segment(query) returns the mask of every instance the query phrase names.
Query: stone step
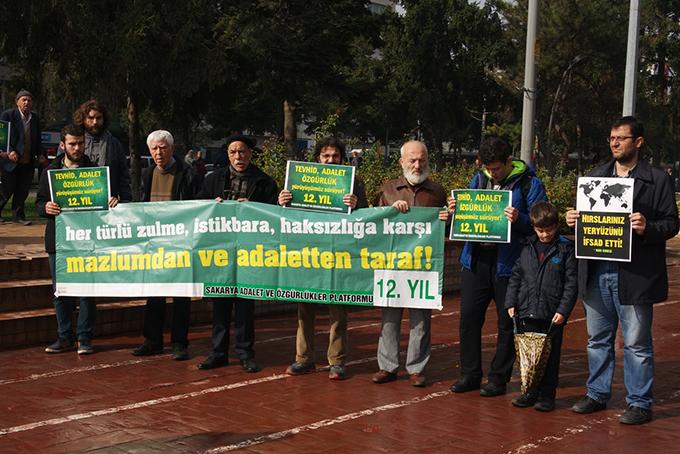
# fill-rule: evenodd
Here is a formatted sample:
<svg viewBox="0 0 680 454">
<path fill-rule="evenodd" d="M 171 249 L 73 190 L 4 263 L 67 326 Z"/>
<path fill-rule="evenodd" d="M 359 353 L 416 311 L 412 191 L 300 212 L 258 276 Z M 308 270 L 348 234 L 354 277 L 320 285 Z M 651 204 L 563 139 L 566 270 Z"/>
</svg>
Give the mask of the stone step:
<svg viewBox="0 0 680 454">
<path fill-rule="evenodd" d="M 5 312 L 22 311 L 26 311 L 38 309 L 48 309 L 52 307 L 52 282 L 50 278 L 0 281 L 0 315 Z"/>
<path fill-rule="evenodd" d="M 0 282 L 4 282 L 14 280 L 39 279 L 50 279 L 50 275 L 47 254 L 42 255 L 24 256 L 0 256 Z"/>
</svg>

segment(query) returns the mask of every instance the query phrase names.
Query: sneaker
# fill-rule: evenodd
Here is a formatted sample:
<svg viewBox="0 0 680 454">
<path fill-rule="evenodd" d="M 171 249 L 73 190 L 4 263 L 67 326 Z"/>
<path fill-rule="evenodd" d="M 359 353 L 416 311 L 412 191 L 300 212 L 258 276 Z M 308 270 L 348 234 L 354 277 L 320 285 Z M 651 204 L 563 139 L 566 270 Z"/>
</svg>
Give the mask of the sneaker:
<svg viewBox="0 0 680 454">
<path fill-rule="evenodd" d="M 503 395 L 506 393 L 506 384 L 498 384 L 493 382 L 489 382 L 480 389 L 480 396 L 485 397 L 493 397 Z"/>
<path fill-rule="evenodd" d="M 60 353 L 68 351 L 75 349 L 75 343 L 69 340 L 57 339 L 54 343 L 45 348 L 45 353 Z"/>
<path fill-rule="evenodd" d="M 644 408 L 637 406 L 629 406 L 627 410 L 620 416 L 619 421 L 621 424 L 636 425 L 643 424 L 652 421 L 652 410 L 649 408 Z"/>
<path fill-rule="evenodd" d="M 187 347 L 182 344 L 174 344 L 171 346 L 172 350 L 172 356 L 174 360 L 179 361 L 184 361 L 189 359 L 189 356 Z"/>
<path fill-rule="evenodd" d="M 293 376 L 300 375 L 308 373 L 315 372 L 316 368 L 314 363 L 305 363 L 295 362 L 286 369 L 285 374 Z"/>
<path fill-rule="evenodd" d="M 87 340 L 82 340 L 84 341 L 79 341 L 78 344 L 77 353 L 80 355 L 86 355 L 93 354 L 94 352 L 93 345 L 92 347 L 91 341 Z"/>
<path fill-rule="evenodd" d="M 153 345 L 149 343 L 145 342 L 143 344 L 136 348 L 131 351 L 131 354 L 135 356 L 148 356 L 162 354 L 163 352 L 163 345 Z"/>
<path fill-rule="evenodd" d="M 532 406 L 537 402 L 538 398 L 537 394 L 534 392 L 529 392 L 522 394 L 513 398 L 511 402 L 514 407 L 524 408 Z"/>
<path fill-rule="evenodd" d="M 343 380 L 345 377 L 345 369 L 343 365 L 333 365 L 330 367 L 329 374 L 329 379 L 332 380 Z"/>
<path fill-rule="evenodd" d="M 555 408 L 555 398 L 546 398 L 540 397 L 534 405 L 534 409 L 541 412 L 552 412 Z"/>
<path fill-rule="evenodd" d="M 242 368 L 245 372 L 252 373 L 253 373 L 257 372 L 261 370 L 254 359 L 255 358 L 245 358 L 247 359 L 242 359 L 240 360 L 240 364 Z"/>
<path fill-rule="evenodd" d="M 606 409 L 606 403 L 602 403 L 593 399 L 586 395 L 573 405 L 572 410 L 577 413 L 584 414 L 588 414 Z"/>
</svg>

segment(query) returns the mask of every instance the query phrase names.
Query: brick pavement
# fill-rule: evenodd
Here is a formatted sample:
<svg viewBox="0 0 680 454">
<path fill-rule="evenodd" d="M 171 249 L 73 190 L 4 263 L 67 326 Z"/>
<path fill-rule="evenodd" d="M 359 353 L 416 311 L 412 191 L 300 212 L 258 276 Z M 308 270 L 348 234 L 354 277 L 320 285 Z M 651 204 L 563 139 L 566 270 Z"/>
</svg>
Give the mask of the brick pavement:
<svg viewBox="0 0 680 454">
<path fill-rule="evenodd" d="M 349 379 L 343 382 L 329 382 L 326 371 L 299 377 L 287 377 L 282 373 L 294 357 L 294 316 L 271 316 L 257 320 L 257 358 L 264 370 L 247 375 L 236 365 L 210 371 L 199 371 L 195 368 L 209 348 L 209 326 L 191 330 L 190 362 L 174 362 L 169 355 L 141 359 L 130 356 L 129 350 L 139 342 L 138 336 L 96 339 L 97 354 L 80 358 L 74 352 L 47 356 L 40 347 L 0 352 L 0 452 L 227 452 L 233 450 L 255 453 L 302 452 L 496 452 L 674 452 L 677 448 L 676 433 L 680 425 L 680 352 L 678 348 L 680 308 L 680 240 L 674 239 L 670 256 L 670 300 L 655 307 L 654 335 L 657 365 L 655 421 L 642 427 L 626 427 L 616 421 L 624 406 L 621 344 L 617 348 L 617 367 L 613 398 L 607 411 L 585 416 L 572 413 L 569 408 L 582 393 L 586 377 L 585 328 L 581 306 L 577 308 L 565 333 L 561 379 L 556 411 L 549 414 L 511 407 L 510 401 L 520 388 L 516 373 L 507 396 L 482 398 L 474 392 L 456 396 L 447 391 L 457 373 L 459 296 L 448 296 L 443 311 L 433 313 L 433 355 L 427 370 L 430 384 L 422 390 L 409 386 L 404 372 L 398 381 L 382 385 L 371 384 L 370 377 L 377 367 L 375 357 L 379 328 L 379 310 L 353 311 L 350 323 Z M 484 331 L 485 365 L 492 356 L 495 316 L 491 308 Z M 317 342 L 318 358 L 324 358 L 328 334 L 320 334 Z M 322 330 L 327 324 L 327 316 L 321 316 L 318 325 Z"/>
</svg>

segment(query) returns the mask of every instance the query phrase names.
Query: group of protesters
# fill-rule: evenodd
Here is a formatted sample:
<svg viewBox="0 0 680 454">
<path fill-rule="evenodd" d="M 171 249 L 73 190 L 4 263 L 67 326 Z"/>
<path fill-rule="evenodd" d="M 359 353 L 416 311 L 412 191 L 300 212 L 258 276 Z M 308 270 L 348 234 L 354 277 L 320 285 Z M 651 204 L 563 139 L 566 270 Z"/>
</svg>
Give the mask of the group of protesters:
<svg viewBox="0 0 680 454">
<path fill-rule="evenodd" d="M 672 183 L 667 173 L 650 165 L 641 155 L 644 142 L 643 124 L 633 117 L 622 117 L 612 125 L 608 139 L 612 159 L 591 171 L 589 176 L 634 178 L 635 182 L 631 226 L 633 233 L 631 262 L 615 262 L 574 258 L 574 243 L 558 233 L 559 209 L 550 203 L 544 186 L 529 164 L 513 157 L 511 146 L 499 136 L 486 136 L 477 155 L 480 166 L 468 188 L 511 191 L 511 205 L 503 211 L 511 227 L 510 243 L 465 242 L 460 259 L 462 270 L 460 324 L 460 375 L 450 389 L 455 393 L 478 391 L 483 398 L 505 395 L 515 361 L 514 324 L 518 323 L 533 331 L 550 331 L 551 353 L 541 382 L 513 399 L 512 405 L 550 412 L 555 408 L 563 330 L 578 297 L 583 300 L 587 319 L 589 375 L 586 394 L 571 408 L 576 413 L 591 413 L 605 409 L 610 396 L 615 362 L 615 336 L 620 321 L 624 345 L 624 376 L 628 407 L 619 420 L 626 424 L 641 424 L 652 420 L 654 367 L 652 341 L 652 305 L 667 298 L 668 284 L 665 261 L 665 241 L 678 233 L 679 224 Z M 157 130 L 150 133 L 146 141 L 155 166 L 144 169 L 142 202 L 202 199 L 288 205 L 293 195 L 286 189 L 279 191 L 276 182 L 251 161 L 256 141 L 239 133 L 226 139 L 227 165 L 201 179 L 183 157 L 175 155 L 175 140 L 169 131 Z M 108 130 L 108 112 L 97 100 L 84 102 L 61 132 L 61 152 L 48 169 L 109 166 L 111 194 L 109 208 L 131 201 L 129 175 L 122 146 Z M 427 146 L 419 141 L 407 141 L 400 149 L 401 176 L 383 183 L 373 204 L 406 212 L 412 207 L 437 207 L 440 221 L 449 223 L 457 204 L 430 176 Z M 234 297 L 212 299 L 213 315 L 212 350 L 197 368 L 210 369 L 228 365 L 231 318 L 235 317 L 235 353 L 244 372 L 259 372 L 255 351 L 254 301 Z M 58 339 L 45 349 L 49 354 L 75 350 L 82 355 L 95 352 L 92 345 L 95 304 L 92 297 L 54 297 Z M 431 309 L 409 308 L 409 335 L 405 366 L 411 386 L 422 387 L 427 385 L 425 370 L 431 354 Z M 403 308 L 384 307 L 377 354 L 378 369 L 371 382 L 381 385 L 398 379 L 400 332 Z M 314 344 L 317 303 L 298 303 L 295 360 L 285 371 L 293 376 L 317 371 Z M 329 379 L 339 381 L 346 377 L 348 307 L 332 304 L 328 306 L 330 329 L 327 353 Z M 131 352 L 138 357 L 163 353 L 166 297 L 150 297 L 145 304 L 143 342 Z M 191 304 L 189 297 L 173 297 L 170 342 L 174 360 L 187 360 Z M 55 285 L 55 220 L 62 208 L 51 200 L 47 172 L 41 178 L 36 203 L 38 214 L 47 218 L 45 245 Z M 483 384 L 481 341 L 487 308 L 493 299 L 497 310 L 497 338 L 495 352 Z M 317 141 L 312 159 L 325 165 L 346 163 L 345 145 L 333 136 Z M 352 193 L 345 195 L 342 202 L 353 209 L 369 207 L 363 183 L 355 177 Z M 25 145 L 0 153 L 3 168 L 10 162 L 24 162 Z M 572 209 L 565 214 L 567 225 L 574 228 L 580 213 Z M 21 120 L 26 118 L 19 100 L 31 94 L 23 90 L 16 97 Z M 75 335 L 71 322 L 75 306 L 79 306 Z"/>
</svg>

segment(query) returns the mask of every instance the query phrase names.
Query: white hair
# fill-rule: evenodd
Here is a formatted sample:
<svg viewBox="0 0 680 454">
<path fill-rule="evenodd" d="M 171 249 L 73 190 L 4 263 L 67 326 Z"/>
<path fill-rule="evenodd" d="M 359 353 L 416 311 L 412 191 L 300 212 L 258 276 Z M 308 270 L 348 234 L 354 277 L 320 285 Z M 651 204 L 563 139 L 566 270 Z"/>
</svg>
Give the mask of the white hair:
<svg viewBox="0 0 680 454">
<path fill-rule="evenodd" d="M 157 130 L 150 133 L 147 138 L 146 142 L 149 148 L 152 142 L 159 142 L 163 141 L 167 143 L 167 145 L 172 146 L 174 145 L 174 139 L 172 135 L 169 131 L 163 130 Z"/>
<path fill-rule="evenodd" d="M 406 146 L 412 144 L 419 144 L 426 153 L 428 152 L 427 146 L 423 142 L 415 140 L 411 140 L 403 144 L 400 149 L 400 155 L 403 159 L 404 155 Z"/>
</svg>

